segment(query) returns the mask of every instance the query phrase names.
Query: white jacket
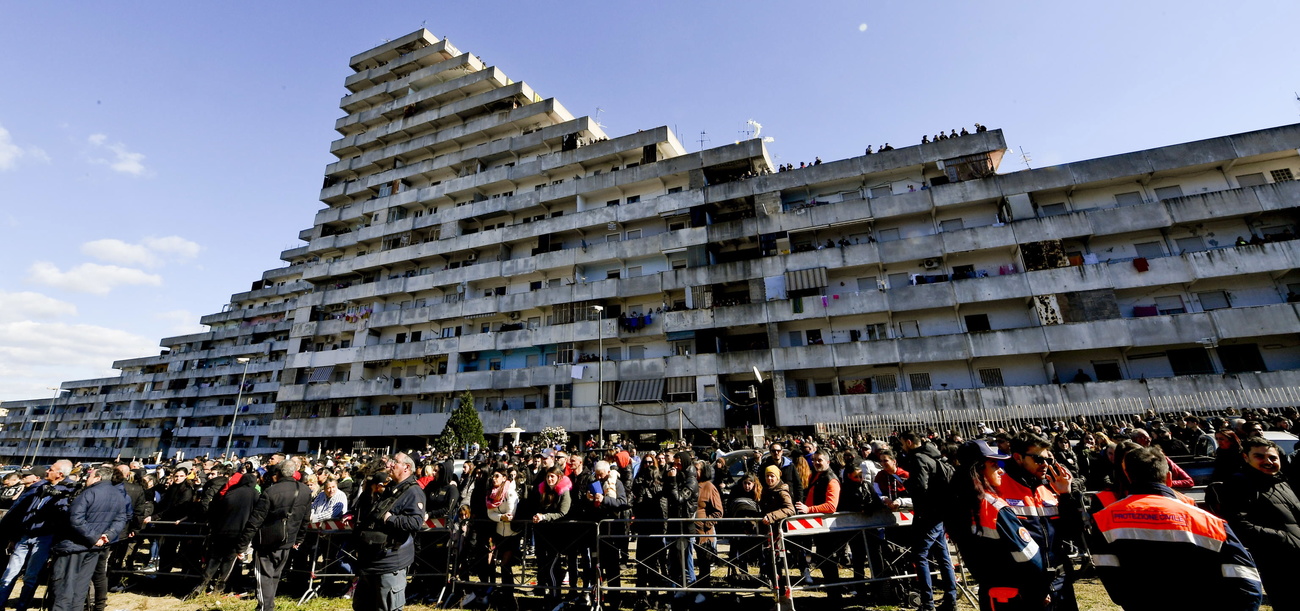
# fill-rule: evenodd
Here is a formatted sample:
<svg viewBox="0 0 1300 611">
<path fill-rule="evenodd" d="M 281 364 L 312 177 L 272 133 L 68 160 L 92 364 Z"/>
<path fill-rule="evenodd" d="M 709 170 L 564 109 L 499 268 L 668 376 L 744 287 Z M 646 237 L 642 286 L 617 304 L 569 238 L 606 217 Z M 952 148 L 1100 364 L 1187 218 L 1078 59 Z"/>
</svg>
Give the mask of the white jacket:
<svg viewBox="0 0 1300 611">
<path fill-rule="evenodd" d="M 502 516 L 508 514 L 515 515 L 519 500 L 515 485 L 512 481 L 506 484 L 505 499 L 496 508 L 488 507 L 487 512 L 488 518 L 497 523 L 495 527 L 495 534 L 502 536 L 512 536 L 516 534 L 510 522 L 502 522 Z M 491 492 L 490 490 L 487 498 L 491 498 Z"/>
</svg>

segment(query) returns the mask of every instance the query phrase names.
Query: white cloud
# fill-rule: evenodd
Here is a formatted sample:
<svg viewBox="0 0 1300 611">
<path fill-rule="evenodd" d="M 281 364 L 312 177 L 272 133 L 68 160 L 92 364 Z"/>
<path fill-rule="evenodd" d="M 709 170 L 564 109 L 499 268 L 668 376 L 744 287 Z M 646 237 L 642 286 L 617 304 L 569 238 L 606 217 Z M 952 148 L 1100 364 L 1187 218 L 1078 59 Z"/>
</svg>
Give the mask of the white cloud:
<svg viewBox="0 0 1300 611">
<path fill-rule="evenodd" d="M 99 260 L 117 264 L 154 266 L 158 264 L 157 258 L 147 247 L 136 244 L 132 244 L 116 239 L 101 239 L 84 243 L 81 247 L 82 253 Z"/>
<path fill-rule="evenodd" d="M 29 268 L 28 281 L 63 289 L 100 295 L 105 295 L 118 286 L 125 285 L 145 285 L 160 286 L 163 278 L 154 274 L 149 274 L 139 269 L 89 263 L 85 263 L 72 268 L 65 272 L 52 263 L 37 261 Z"/>
<path fill-rule="evenodd" d="M 179 257 L 189 259 L 197 256 L 202 247 L 198 244 L 178 236 L 169 236 L 160 238 L 145 238 L 142 243 L 147 247 L 157 252 L 175 255 Z"/>
<path fill-rule="evenodd" d="M 109 142 L 106 134 L 93 134 L 86 139 L 92 145 L 98 148 L 104 149 L 114 154 L 111 159 L 103 158 L 92 158 L 90 162 L 98 164 L 108 165 L 112 170 L 136 176 L 142 176 L 146 174 L 146 169 L 143 163 L 146 155 L 129 151 L 122 142 Z"/>
<path fill-rule="evenodd" d="M 111 368 L 112 361 L 158 354 L 157 342 L 120 330 L 90 325 L 20 321 L 16 322 L 0 322 L 0 400 L 48 398 L 54 395 L 47 387 L 58 386 L 62 381 L 113 376 L 119 373 Z"/>
<path fill-rule="evenodd" d="M 78 313 L 75 305 L 34 292 L 8 292 L 0 291 L 0 311 L 4 311 L 8 318 L 48 320 L 66 316 L 74 316 Z"/>
<path fill-rule="evenodd" d="M 101 239 L 84 243 L 80 249 L 83 253 L 98 260 L 123 265 L 140 265 L 148 267 L 155 267 L 163 264 L 166 258 L 159 255 L 168 255 L 172 258 L 183 259 L 190 259 L 196 256 L 201 249 L 199 244 L 177 236 L 168 236 L 161 238 L 144 238 L 140 244 L 133 244 L 117 239 Z"/>
<path fill-rule="evenodd" d="M 15 168 L 21 158 L 26 157 L 49 163 L 50 159 L 49 155 L 42 149 L 34 147 L 24 148 L 13 142 L 12 136 L 8 130 L 0 125 L 0 171 L 9 170 Z"/>
<path fill-rule="evenodd" d="M 201 317 L 187 310 L 181 309 L 161 312 L 154 315 L 154 318 L 172 323 L 168 330 L 171 335 L 185 335 L 208 332 L 209 328 L 199 323 Z"/>
</svg>

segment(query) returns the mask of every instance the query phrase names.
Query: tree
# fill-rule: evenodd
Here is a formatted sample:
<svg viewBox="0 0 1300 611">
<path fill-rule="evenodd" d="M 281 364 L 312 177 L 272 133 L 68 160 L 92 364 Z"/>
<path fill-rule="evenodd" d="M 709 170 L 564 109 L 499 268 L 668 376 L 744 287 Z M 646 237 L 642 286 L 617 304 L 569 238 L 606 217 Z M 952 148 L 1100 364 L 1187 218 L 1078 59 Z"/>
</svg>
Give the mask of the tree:
<svg viewBox="0 0 1300 611">
<path fill-rule="evenodd" d="M 451 451 L 477 442 L 482 448 L 487 443 L 483 433 L 483 424 L 477 412 L 474 408 L 474 398 L 473 393 L 467 390 L 461 395 L 459 404 L 450 416 L 443 430 L 435 444 L 438 449 L 445 451 Z"/>
</svg>

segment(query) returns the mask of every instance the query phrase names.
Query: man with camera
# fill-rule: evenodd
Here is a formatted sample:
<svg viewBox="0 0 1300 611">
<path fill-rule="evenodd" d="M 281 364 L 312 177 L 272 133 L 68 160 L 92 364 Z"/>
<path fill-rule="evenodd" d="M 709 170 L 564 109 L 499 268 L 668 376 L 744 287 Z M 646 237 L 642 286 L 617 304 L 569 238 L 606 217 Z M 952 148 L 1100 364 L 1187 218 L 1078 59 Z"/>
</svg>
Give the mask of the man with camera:
<svg viewBox="0 0 1300 611">
<path fill-rule="evenodd" d="M 387 474 L 390 478 L 384 488 L 373 488 L 360 498 L 356 508 L 357 523 L 355 527 L 353 544 L 357 555 L 356 570 L 358 581 L 353 600 L 353 608 L 357 611 L 399 611 L 405 603 L 406 571 L 415 559 L 414 534 L 423 528 L 427 517 L 424 493 L 418 485 L 413 460 L 405 453 L 398 453 L 387 461 Z"/>
</svg>

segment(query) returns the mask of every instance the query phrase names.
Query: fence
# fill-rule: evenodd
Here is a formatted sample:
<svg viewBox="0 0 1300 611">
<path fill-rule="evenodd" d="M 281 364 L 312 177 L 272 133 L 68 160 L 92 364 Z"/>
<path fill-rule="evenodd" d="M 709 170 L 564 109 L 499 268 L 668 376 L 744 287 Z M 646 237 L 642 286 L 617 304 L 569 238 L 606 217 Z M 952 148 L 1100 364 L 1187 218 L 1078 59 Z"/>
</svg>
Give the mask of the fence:
<svg viewBox="0 0 1300 611">
<path fill-rule="evenodd" d="M 771 597 L 782 609 L 793 609 L 795 593 L 821 591 L 839 593 L 855 587 L 869 587 L 882 604 L 903 599 L 912 577 L 906 542 L 912 514 L 883 511 L 875 514 L 850 513 L 797 515 L 769 525 L 756 518 L 571 521 L 513 525 L 509 535 L 499 534 L 502 523 L 483 520 L 429 521 L 426 529 L 415 535 L 416 560 L 409 572 L 408 600 L 436 601 L 462 607 L 465 595 L 488 596 L 488 590 L 512 597 L 529 592 L 551 598 L 589 597 L 595 606 L 604 606 L 624 596 L 720 594 Z M 351 525 L 342 519 L 311 524 L 284 580 L 304 586 L 300 604 L 320 595 L 325 584 L 334 579 L 344 588 L 353 582 L 355 555 L 349 548 Z M 133 540 L 138 550 L 150 546 L 176 550 L 179 571 L 152 571 L 130 562 L 111 571 L 119 575 L 162 575 L 197 578 L 206 524 L 187 522 L 152 522 Z M 822 570 L 821 580 L 813 582 L 804 568 Z M 839 573 L 843 563 L 851 574 L 846 578 Z"/>
<path fill-rule="evenodd" d="M 893 431 L 932 429 L 939 431 L 953 430 L 973 432 L 976 424 L 981 422 L 992 428 L 1005 427 L 1021 428 L 1046 421 L 1067 421 L 1082 415 L 1091 421 L 1114 422 L 1144 413 L 1148 408 L 1160 413 L 1185 411 L 1204 416 L 1220 414 L 1228 408 L 1274 408 L 1287 405 L 1300 405 L 1300 387 L 1277 387 L 1262 389 L 1245 389 L 1202 392 L 1182 395 L 1166 395 L 1105 399 L 1083 402 L 1065 402 L 1019 405 L 990 408 L 981 407 L 956 410 L 938 409 L 922 413 L 876 413 L 852 416 L 835 423 L 816 423 L 816 433 L 827 435 L 871 434 L 879 438 L 888 437 Z"/>
</svg>

